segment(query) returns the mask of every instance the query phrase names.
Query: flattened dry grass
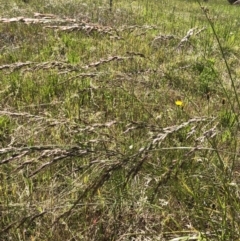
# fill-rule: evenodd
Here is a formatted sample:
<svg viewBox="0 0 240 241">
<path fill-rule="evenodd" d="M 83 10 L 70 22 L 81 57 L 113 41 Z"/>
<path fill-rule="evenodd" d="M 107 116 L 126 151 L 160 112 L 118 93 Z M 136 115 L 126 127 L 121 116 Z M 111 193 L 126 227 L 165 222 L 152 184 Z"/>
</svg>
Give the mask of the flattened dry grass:
<svg viewBox="0 0 240 241">
<path fill-rule="evenodd" d="M 239 187 L 240 183 L 239 144 L 239 110 L 238 95 L 239 89 L 238 10 L 221 1 L 205 3 L 193 1 L 148 0 L 134 1 L 114 1 L 110 12 L 109 1 L 41 1 L 31 0 L 27 3 L 12 1 L 0 1 L 0 76 L 1 80 L 0 97 L 0 193 L 0 236 L 2 240 L 157 240 L 238 240 L 240 219 Z"/>
</svg>

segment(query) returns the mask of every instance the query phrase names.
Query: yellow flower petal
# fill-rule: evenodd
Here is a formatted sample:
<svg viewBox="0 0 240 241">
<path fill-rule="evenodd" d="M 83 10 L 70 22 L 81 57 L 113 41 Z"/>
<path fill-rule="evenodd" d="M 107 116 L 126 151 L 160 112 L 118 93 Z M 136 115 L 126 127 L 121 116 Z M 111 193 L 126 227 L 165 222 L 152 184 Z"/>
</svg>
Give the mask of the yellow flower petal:
<svg viewBox="0 0 240 241">
<path fill-rule="evenodd" d="M 175 104 L 178 106 L 183 106 L 183 102 L 181 100 L 177 100 L 176 102 L 175 100 Z"/>
</svg>

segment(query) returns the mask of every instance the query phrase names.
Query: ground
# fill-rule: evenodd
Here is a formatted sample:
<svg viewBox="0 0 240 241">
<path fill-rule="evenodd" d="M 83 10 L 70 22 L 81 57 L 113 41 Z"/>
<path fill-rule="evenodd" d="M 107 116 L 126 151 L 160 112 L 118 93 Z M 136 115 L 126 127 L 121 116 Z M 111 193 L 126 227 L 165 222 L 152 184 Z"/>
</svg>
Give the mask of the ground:
<svg viewBox="0 0 240 241">
<path fill-rule="evenodd" d="M 113 1 L 110 8 L 110 1 L 86 0 L 55 1 L 51 0 L 8 1 L 0 0 L 0 169 L 1 182 L 0 189 L 0 240 L 46 241 L 79 240 L 152 240 L 171 241 L 194 240 L 240 240 L 240 212 L 239 109 L 239 56 L 239 9 L 226 1 L 164 0 Z"/>
</svg>

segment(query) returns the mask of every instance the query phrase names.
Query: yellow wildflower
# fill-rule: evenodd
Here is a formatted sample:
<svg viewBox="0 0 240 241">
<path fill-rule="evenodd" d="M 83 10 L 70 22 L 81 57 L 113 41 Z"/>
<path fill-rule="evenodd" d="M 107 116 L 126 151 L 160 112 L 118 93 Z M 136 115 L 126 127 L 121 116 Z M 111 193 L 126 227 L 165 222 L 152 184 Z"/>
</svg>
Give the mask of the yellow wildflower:
<svg viewBox="0 0 240 241">
<path fill-rule="evenodd" d="M 178 107 L 179 106 L 183 107 L 183 102 L 180 100 L 176 100 L 175 103 Z"/>
</svg>

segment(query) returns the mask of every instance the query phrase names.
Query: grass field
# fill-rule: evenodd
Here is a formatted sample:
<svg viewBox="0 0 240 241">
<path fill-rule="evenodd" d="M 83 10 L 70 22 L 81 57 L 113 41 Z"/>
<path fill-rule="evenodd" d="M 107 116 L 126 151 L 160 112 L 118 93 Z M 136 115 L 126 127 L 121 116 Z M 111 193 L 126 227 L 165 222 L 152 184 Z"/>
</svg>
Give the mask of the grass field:
<svg viewBox="0 0 240 241">
<path fill-rule="evenodd" d="M 240 90 L 240 8 L 229 5 L 226 0 L 211 0 L 207 2 L 194 0 L 113 0 L 111 10 L 108 0 L 30 0 L 26 3 L 19 0 L 0 0 L 0 198 L 0 241 L 76 241 L 80 240 L 99 241 L 147 241 L 151 240 L 172 241 L 194 240 L 203 241 L 240 241 L 240 162 L 239 158 Z"/>
</svg>

